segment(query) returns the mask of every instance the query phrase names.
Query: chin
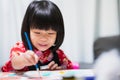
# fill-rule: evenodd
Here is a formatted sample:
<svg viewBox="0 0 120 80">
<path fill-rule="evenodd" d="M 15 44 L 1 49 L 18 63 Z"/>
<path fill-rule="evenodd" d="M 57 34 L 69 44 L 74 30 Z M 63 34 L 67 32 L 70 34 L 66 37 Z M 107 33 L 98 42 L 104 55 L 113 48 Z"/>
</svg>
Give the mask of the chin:
<svg viewBox="0 0 120 80">
<path fill-rule="evenodd" d="M 48 49 L 44 48 L 41 48 L 37 50 L 41 51 L 46 51 Z"/>
</svg>

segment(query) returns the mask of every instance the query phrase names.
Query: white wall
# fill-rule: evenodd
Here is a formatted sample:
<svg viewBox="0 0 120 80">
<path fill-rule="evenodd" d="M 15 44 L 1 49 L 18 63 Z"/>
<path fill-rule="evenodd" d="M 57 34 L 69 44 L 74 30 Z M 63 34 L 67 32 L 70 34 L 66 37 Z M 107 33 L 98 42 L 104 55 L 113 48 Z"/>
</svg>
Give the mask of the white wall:
<svg viewBox="0 0 120 80">
<path fill-rule="evenodd" d="M 108 36 L 115 35 L 119 34 L 119 28 L 118 17 L 117 4 L 117 0 L 99 0 L 100 2 L 100 12 L 98 18 L 96 18 L 96 8 L 97 10 L 96 0 L 50 0 L 56 3 L 62 12 L 64 20 L 65 26 L 65 37 L 64 42 L 61 47 L 64 51 L 65 53 L 72 61 L 77 62 L 83 62 L 92 63 L 93 61 L 93 43 L 95 39 L 96 36 L 95 35 L 97 35 L 97 37 Z M 0 0 L 0 23 L 1 27 L 0 32 L 1 41 L 0 42 L 0 65 L 4 64 L 8 59 L 10 48 L 14 45 L 16 41 L 21 40 L 20 35 L 21 24 L 22 22 L 25 11 L 28 5 L 32 0 Z M 99 23 L 98 26 L 96 26 L 96 19 L 99 19 L 97 23 Z M 98 33 L 96 34 L 96 32 L 100 32 Z"/>
</svg>

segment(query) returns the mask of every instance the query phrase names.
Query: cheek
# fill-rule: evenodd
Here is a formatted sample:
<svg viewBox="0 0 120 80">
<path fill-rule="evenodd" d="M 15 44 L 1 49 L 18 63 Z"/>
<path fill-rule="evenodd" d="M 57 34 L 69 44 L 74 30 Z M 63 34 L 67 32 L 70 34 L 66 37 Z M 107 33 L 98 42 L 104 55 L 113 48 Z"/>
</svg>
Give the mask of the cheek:
<svg viewBox="0 0 120 80">
<path fill-rule="evenodd" d="M 56 39 L 56 35 L 53 39 L 53 43 L 55 43 Z"/>
<path fill-rule="evenodd" d="M 35 43 L 37 39 L 35 39 L 37 38 L 31 35 L 30 38 L 32 43 L 34 44 L 34 41 Z"/>
<path fill-rule="evenodd" d="M 53 45 L 55 43 L 56 39 L 56 37 L 54 37 L 49 40 L 51 45 Z"/>
<path fill-rule="evenodd" d="M 31 41 L 34 41 L 34 37 L 30 36 L 32 37 L 30 37 Z"/>
<path fill-rule="evenodd" d="M 32 33 L 30 31 L 30 36 L 31 42 L 34 38 L 34 37 Z"/>
<path fill-rule="evenodd" d="M 33 36 L 31 36 L 31 40 L 37 39 Z"/>
</svg>

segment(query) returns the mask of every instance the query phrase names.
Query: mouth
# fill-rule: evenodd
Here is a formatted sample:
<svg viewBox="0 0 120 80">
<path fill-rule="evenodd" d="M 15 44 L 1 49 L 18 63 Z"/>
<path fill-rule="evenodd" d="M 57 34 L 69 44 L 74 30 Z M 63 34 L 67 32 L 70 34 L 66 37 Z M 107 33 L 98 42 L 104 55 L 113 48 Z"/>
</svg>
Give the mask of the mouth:
<svg viewBox="0 0 120 80">
<path fill-rule="evenodd" d="M 39 44 L 39 46 L 44 47 L 48 46 L 46 45 L 48 44 Z"/>
<path fill-rule="evenodd" d="M 38 44 L 38 48 L 40 51 L 44 51 L 44 50 L 48 49 L 49 45 L 48 47 L 48 44 Z"/>
</svg>

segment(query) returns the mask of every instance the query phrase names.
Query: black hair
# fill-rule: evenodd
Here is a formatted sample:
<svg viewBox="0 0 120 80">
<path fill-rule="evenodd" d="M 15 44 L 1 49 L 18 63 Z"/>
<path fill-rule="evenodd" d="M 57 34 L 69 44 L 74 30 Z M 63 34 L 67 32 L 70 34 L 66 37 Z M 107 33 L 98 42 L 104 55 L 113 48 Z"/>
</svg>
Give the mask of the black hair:
<svg viewBox="0 0 120 80">
<path fill-rule="evenodd" d="M 27 32 L 28 34 L 29 39 L 30 37 L 30 29 L 41 29 L 46 30 L 51 29 L 56 31 L 57 33 L 57 35 L 56 40 L 54 44 L 56 45 L 54 47 L 53 45 L 50 49 L 53 51 L 56 51 L 61 45 L 63 41 L 64 37 L 64 26 L 63 17 L 60 10 L 57 6 L 57 5 L 52 2 L 48 0 L 42 0 L 38 1 L 32 1 L 28 7 L 24 17 L 21 30 L 21 34 L 22 40 L 26 48 L 28 49 L 27 41 L 26 40 L 24 34 L 24 32 Z M 33 44 L 32 46 L 34 47 Z M 31 40 L 30 41 L 31 43 Z"/>
</svg>

